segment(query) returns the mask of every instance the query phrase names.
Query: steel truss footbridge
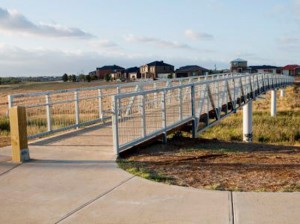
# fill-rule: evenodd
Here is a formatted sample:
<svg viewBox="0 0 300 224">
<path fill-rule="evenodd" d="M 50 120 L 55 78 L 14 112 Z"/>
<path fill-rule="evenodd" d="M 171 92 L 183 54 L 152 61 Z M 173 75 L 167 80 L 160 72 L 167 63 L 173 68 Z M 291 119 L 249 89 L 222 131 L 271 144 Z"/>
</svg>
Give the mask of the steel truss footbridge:
<svg viewBox="0 0 300 224">
<path fill-rule="evenodd" d="M 26 108 L 27 127 L 28 139 L 32 139 L 41 137 L 70 129 L 78 128 L 92 124 L 105 122 L 112 127 L 113 147 L 116 155 L 126 150 L 155 138 L 162 137 L 166 141 L 167 133 L 184 126 L 189 127 L 194 138 L 200 133 L 216 124 L 226 117 L 243 107 L 243 139 L 247 142 L 252 142 L 252 102 L 259 96 L 271 90 L 271 115 L 276 116 L 276 91 L 281 89 L 281 95 L 284 95 L 284 88 L 293 84 L 294 78 L 290 76 L 271 74 L 218 74 L 207 76 L 172 79 L 165 79 L 156 81 L 150 80 L 123 84 L 99 86 L 95 87 L 24 94 L 8 95 L 9 108 L 17 106 Z"/>
</svg>

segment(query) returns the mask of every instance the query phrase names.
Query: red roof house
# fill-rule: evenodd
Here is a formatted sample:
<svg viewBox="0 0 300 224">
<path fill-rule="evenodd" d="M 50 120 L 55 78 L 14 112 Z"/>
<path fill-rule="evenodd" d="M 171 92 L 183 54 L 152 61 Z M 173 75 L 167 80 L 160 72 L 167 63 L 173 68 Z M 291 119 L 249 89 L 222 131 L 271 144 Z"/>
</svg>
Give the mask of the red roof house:
<svg viewBox="0 0 300 224">
<path fill-rule="evenodd" d="M 291 75 L 293 76 L 300 75 L 300 66 L 298 65 L 286 65 L 286 66 L 282 68 L 282 71 L 284 75 Z"/>
</svg>

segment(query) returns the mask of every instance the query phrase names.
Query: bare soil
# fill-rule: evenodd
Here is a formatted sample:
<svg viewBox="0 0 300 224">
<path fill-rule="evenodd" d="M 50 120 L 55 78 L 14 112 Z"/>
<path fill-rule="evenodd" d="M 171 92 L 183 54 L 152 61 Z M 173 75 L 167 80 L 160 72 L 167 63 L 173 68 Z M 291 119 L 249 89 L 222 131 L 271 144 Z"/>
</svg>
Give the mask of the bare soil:
<svg viewBox="0 0 300 224">
<path fill-rule="evenodd" d="M 172 184 L 197 188 L 221 190 L 244 191 L 267 191 L 271 192 L 282 191 L 300 191 L 300 146 L 287 146 L 273 145 L 234 143 L 203 139 L 191 139 L 182 137 L 178 137 L 169 141 L 167 145 L 157 144 L 144 149 L 140 149 L 133 153 L 128 155 L 123 155 L 123 168 L 129 170 L 133 167 L 141 173 L 147 172 L 159 177 L 154 179 L 162 180 Z"/>
<path fill-rule="evenodd" d="M 0 148 L 3 147 L 10 145 L 10 136 L 0 136 Z"/>
</svg>

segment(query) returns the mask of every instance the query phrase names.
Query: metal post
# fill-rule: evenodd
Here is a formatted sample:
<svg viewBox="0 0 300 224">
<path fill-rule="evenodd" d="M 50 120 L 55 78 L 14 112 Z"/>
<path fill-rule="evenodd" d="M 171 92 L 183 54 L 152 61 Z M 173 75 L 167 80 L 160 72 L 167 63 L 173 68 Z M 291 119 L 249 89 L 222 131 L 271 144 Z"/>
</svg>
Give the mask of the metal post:
<svg viewBox="0 0 300 224">
<path fill-rule="evenodd" d="M 118 86 L 117 89 L 117 94 L 118 96 L 121 92 L 121 87 Z M 121 100 L 119 99 L 117 100 L 118 106 L 119 108 L 121 105 L 120 101 L 121 103 Z"/>
<path fill-rule="evenodd" d="M 162 93 L 162 100 L 161 104 L 162 112 L 162 126 L 164 130 L 163 137 L 163 143 L 167 144 L 167 129 L 166 131 L 167 126 L 166 105 L 166 93 L 164 90 Z"/>
<path fill-rule="evenodd" d="M 116 96 L 112 96 L 112 101 L 113 111 L 112 120 L 113 138 L 113 146 L 115 154 L 115 155 L 119 155 L 119 146 L 118 123 L 118 105 L 117 101 Z"/>
<path fill-rule="evenodd" d="M 79 94 L 76 90 L 74 94 L 75 100 L 75 112 L 76 126 L 78 130 L 80 120 L 79 109 Z"/>
<path fill-rule="evenodd" d="M 243 141 L 246 142 L 252 142 L 252 100 L 250 100 L 245 106 L 244 104 L 243 111 Z"/>
<path fill-rule="evenodd" d="M 191 107 L 193 120 L 192 129 L 192 138 L 196 138 L 197 126 L 197 119 L 195 115 L 195 87 L 193 84 L 191 87 Z"/>
<path fill-rule="evenodd" d="M 139 97 L 141 98 L 140 105 L 141 109 L 142 123 L 142 127 L 143 131 L 142 132 L 142 136 L 145 137 L 146 135 L 146 119 L 145 104 L 145 95 L 140 95 Z"/>
<path fill-rule="evenodd" d="M 220 81 L 217 81 L 216 83 L 217 87 L 216 85 L 217 99 L 217 116 L 219 120 L 221 114 L 220 110 L 221 112 L 220 107 L 221 107 L 220 104 Z M 218 74 L 218 78 L 219 80 L 219 76 Z"/>
<path fill-rule="evenodd" d="M 12 95 L 8 95 L 8 109 L 12 108 L 13 106 L 13 96 Z"/>
<path fill-rule="evenodd" d="M 51 104 L 50 99 L 50 97 L 48 93 L 46 96 L 45 94 L 46 108 L 47 124 L 48 132 L 51 132 L 52 130 L 52 126 L 51 113 L 50 102 Z"/>
<path fill-rule="evenodd" d="M 206 101 L 207 99 L 206 104 L 206 113 L 207 115 L 206 126 L 210 125 L 209 124 L 209 119 L 210 121 L 209 114 L 209 110 L 210 112 L 209 108 L 210 102 L 209 95 L 207 92 L 206 97 Z M 207 90 L 208 92 L 209 85 L 208 83 L 207 86 Z"/>
<path fill-rule="evenodd" d="M 285 89 L 281 89 L 280 92 L 280 96 L 281 98 L 285 97 Z"/>
<path fill-rule="evenodd" d="M 233 94 L 233 103 L 232 101 L 233 106 L 232 104 L 233 109 L 233 113 L 236 113 L 236 103 L 237 105 L 236 101 L 237 103 L 236 94 L 237 96 L 236 91 L 236 86 L 235 79 L 233 79 L 233 91 L 234 89 Z"/>
<path fill-rule="evenodd" d="M 182 92 L 182 88 L 180 85 L 179 90 L 179 116 L 180 122 L 183 118 L 183 98 L 182 94 L 183 90 Z"/>
<path fill-rule="evenodd" d="M 8 95 L 8 107 L 7 111 L 6 116 L 9 117 L 9 111 L 13 106 L 13 96 L 12 95 Z"/>
<path fill-rule="evenodd" d="M 275 117 L 276 115 L 276 90 L 271 90 L 271 117 Z"/>
<path fill-rule="evenodd" d="M 155 91 L 154 94 L 154 107 L 157 108 L 158 106 L 158 100 L 157 91 Z M 153 83 L 153 86 L 154 90 L 157 90 L 157 84 L 155 83 Z"/>
<path fill-rule="evenodd" d="M 102 89 L 98 89 L 98 96 L 99 110 L 99 117 L 102 121 L 103 119 L 103 106 L 102 93 Z"/>
</svg>

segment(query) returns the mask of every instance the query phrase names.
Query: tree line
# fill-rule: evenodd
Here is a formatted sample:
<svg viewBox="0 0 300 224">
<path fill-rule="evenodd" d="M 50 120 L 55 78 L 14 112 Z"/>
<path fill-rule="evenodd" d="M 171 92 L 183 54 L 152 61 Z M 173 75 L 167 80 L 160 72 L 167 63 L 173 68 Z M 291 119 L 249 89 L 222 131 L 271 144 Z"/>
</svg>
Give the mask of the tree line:
<svg viewBox="0 0 300 224">
<path fill-rule="evenodd" d="M 77 76 L 75 74 L 69 75 L 65 73 L 62 77 L 62 81 L 65 82 L 89 82 L 93 81 L 98 80 L 98 77 L 96 75 L 92 75 L 88 74 L 89 75 L 81 74 Z"/>
</svg>

